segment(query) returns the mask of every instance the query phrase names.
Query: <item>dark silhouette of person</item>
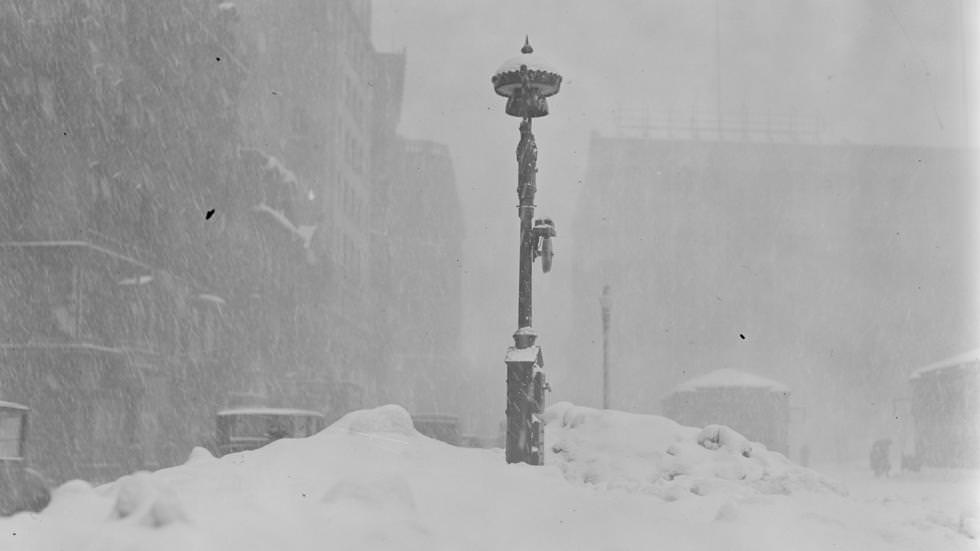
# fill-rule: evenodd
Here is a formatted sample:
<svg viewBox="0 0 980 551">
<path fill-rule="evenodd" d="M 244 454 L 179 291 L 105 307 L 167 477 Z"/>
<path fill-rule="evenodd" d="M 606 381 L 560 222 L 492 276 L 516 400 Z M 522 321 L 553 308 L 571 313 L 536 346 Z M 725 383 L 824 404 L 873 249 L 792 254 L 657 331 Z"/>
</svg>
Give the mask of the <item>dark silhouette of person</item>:
<svg viewBox="0 0 980 551">
<path fill-rule="evenodd" d="M 872 445 L 870 456 L 870 466 L 876 477 L 879 477 L 883 475 L 887 477 L 891 469 L 890 458 L 890 447 L 892 443 L 891 439 L 887 438 L 883 438 L 875 441 Z"/>
</svg>

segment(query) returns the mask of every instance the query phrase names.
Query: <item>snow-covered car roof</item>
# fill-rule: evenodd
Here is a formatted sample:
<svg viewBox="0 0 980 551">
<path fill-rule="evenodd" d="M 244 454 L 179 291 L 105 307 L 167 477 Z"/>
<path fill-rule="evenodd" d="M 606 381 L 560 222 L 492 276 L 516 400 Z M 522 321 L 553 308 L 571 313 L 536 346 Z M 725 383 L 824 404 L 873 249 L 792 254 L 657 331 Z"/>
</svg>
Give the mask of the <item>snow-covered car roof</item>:
<svg viewBox="0 0 980 551">
<path fill-rule="evenodd" d="M 951 368 L 967 368 L 980 369 L 980 348 L 978 348 L 917 369 L 911 374 L 910 379 L 916 379 L 929 374 L 934 374 L 941 370 Z"/>
<path fill-rule="evenodd" d="M 296 416 L 311 416 L 324 417 L 322 413 L 310 410 L 286 408 L 275 408 L 251 407 L 249 408 L 237 408 L 222 410 L 218 412 L 217 416 L 254 415 Z"/>
<path fill-rule="evenodd" d="M 681 392 L 692 392 L 700 389 L 711 388 L 760 388 L 767 389 L 773 392 L 790 392 L 790 388 L 782 383 L 753 374 L 729 368 L 723 368 L 682 383 L 673 389 L 672 393 Z"/>
<path fill-rule="evenodd" d="M 0 409 L 4 408 L 11 409 L 15 409 L 19 410 L 28 411 L 30 408 L 24 405 L 12 402 L 4 401 L 0 401 Z"/>
<path fill-rule="evenodd" d="M 412 414 L 413 421 L 449 421 L 458 422 L 460 417 L 451 414 L 429 413 L 419 413 L 417 414 Z"/>
</svg>

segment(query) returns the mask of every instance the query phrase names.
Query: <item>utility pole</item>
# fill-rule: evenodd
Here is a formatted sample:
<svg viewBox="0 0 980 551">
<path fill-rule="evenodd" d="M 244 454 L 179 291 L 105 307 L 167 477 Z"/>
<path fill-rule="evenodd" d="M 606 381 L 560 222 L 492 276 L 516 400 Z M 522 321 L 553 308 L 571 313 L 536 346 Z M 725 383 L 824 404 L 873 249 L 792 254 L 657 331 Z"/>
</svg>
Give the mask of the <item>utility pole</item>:
<svg viewBox="0 0 980 551">
<path fill-rule="evenodd" d="M 602 364 L 603 396 L 602 405 L 604 410 L 610 408 L 609 362 L 609 335 L 611 320 L 611 313 L 612 301 L 610 285 L 606 284 L 603 288 L 600 298 L 600 302 L 602 315 L 602 329 L 603 333 L 602 344 Z"/>
</svg>

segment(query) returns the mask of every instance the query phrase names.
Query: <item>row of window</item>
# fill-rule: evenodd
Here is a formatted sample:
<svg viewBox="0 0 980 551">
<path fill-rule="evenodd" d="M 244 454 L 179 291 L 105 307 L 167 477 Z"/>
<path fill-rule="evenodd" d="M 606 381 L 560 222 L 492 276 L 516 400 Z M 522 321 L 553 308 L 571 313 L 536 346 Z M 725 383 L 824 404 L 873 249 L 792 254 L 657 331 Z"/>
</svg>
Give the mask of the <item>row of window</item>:
<svg viewBox="0 0 980 551">
<path fill-rule="evenodd" d="M 358 20 L 357 15 L 353 13 L 349 15 L 343 14 L 337 18 L 339 25 L 339 31 L 343 41 L 342 46 L 349 64 L 356 71 L 362 71 L 369 52 L 369 47 L 366 26 L 363 21 Z"/>
<path fill-rule="evenodd" d="M 363 126 L 365 115 L 365 105 L 364 98 L 365 94 L 361 92 L 351 79 L 345 74 L 343 81 L 341 96 L 345 109 L 350 113 L 356 124 Z"/>
<path fill-rule="evenodd" d="M 338 174 L 336 191 L 337 197 L 337 202 L 341 207 L 342 211 L 351 219 L 358 222 L 366 220 L 365 203 L 359 197 L 350 181 L 341 174 Z"/>
<path fill-rule="evenodd" d="M 365 169 L 364 150 L 359 139 L 353 135 L 345 128 L 342 133 L 345 160 L 355 173 L 361 174 Z"/>
<path fill-rule="evenodd" d="M 218 349 L 220 336 L 216 307 L 196 303 L 182 313 L 174 299 L 161 289 L 153 289 L 152 274 L 143 274 L 136 277 L 122 277 L 104 269 L 72 264 L 66 257 L 68 251 L 51 251 L 50 255 L 34 258 L 30 256 L 3 258 L 20 262 L 8 264 L 0 274 L 9 284 L 0 290 L 0 306 L 4 307 L 0 320 L 0 334 L 12 342 L 32 340 L 79 341 L 109 346 L 126 346 L 201 357 L 209 355 Z"/>
<path fill-rule="evenodd" d="M 355 281 L 360 281 L 362 278 L 362 258 L 361 249 L 349 235 L 345 233 L 341 236 L 340 251 L 340 262 L 347 277 Z"/>
</svg>

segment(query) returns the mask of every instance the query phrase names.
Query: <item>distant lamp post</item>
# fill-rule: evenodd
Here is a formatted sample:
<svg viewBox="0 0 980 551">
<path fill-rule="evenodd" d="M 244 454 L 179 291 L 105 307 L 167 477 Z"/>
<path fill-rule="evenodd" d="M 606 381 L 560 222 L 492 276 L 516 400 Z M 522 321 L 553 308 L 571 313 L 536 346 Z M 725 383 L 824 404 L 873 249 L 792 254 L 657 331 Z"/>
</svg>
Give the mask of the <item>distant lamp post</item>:
<svg viewBox="0 0 980 551">
<path fill-rule="evenodd" d="M 511 463 L 523 462 L 534 465 L 543 465 L 543 426 L 537 416 L 543 410 L 545 385 L 542 350 L 535 344 L 537 334 L 532 327 L 532 265 L 535 258 L 542 257 L 542 266 L 546 274 L 550 269 L 553 252 L 551 240 L 556 234 L 554 224 L 549 218 L 534 220 L 534 197 L 536 192 L 537 148 L 531 129 L 531 119 L 549 114 L 546 98 L 558 93 L 562 78 L 536 55 L 527 38 L 519 56 L 504 63 L 491 78 L 496 93 L 507 98 L 506 113 L 522 119 L 520 126 L 520 139 L 517 147 L 518 177 L 517 193 L 519 200 L 520 236 L 518 299 L 518 328 L 513 336 L 515 345 L 509 348 L 505 359 L 507 366 L 507 419 L 506 462 Z"/>
<path fill-rule="evenodd" d="M 600 303 L 602 315 L 602 329 L 603 333 L 602 344 L 602 380 L 603 396 L 602 403 L 603 409 L 609 409 L 610 405 L 609 362 L 609 334 L 611 319 L 611 312 L 612 302 L 611 289 L 609 285 L 605 285 L 600 296 Z"/>
</svg>

